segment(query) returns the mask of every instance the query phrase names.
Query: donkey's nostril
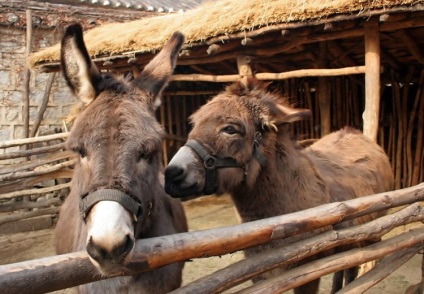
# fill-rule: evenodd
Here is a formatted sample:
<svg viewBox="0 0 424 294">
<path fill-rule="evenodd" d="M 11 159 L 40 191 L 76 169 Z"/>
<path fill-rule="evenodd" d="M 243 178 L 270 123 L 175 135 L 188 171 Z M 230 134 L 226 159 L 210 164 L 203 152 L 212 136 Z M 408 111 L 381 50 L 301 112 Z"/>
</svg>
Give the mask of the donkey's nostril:
<svg viewBox="0 0 424 294">
<path fill-rule="evenodd" d="M 123 258 L 129 254 L 130 253 L 134 246 L 134 240 L 128 235 L 126 235 L 126 237 L 123 242 L 119 245 L 115 247 L 112 252 L 112 259 L 117 260 L 121 260 L 119 259 Z"/>
<path fill-rule="evenodd" d="M 89 241 L 86 247 L 87 252 L 90 256 L 92 258 L 98 262 L 99 262 L 105 259 L 106 253 L 106 251 L 102 248 L 101 247 L 96 245 L 91 237 L 90 237 Z"/>
<path fill-rule="evenodd" d="M 117 244 L 111 248 L 107 249 L 99 244 L 97 244 L 91 237 L 86 247 L 87 252 L 90 256 L 92 258 L 100 264 L 102 264 L 105 262 L 121 263 L 126 256 L 130 253 L 133 248 L 135 243 L 134 239 L 130 235 L 126 235 L 121 242 Z"/>
<path fill-rule="evenodd" d="M 165 170 L 165 181 L 166 183 L 177 182 L 183 180 L 185 176 L 185 170 L 181 166 L 173 165 L 168 165 L 168 166 Z"/>
</svg>

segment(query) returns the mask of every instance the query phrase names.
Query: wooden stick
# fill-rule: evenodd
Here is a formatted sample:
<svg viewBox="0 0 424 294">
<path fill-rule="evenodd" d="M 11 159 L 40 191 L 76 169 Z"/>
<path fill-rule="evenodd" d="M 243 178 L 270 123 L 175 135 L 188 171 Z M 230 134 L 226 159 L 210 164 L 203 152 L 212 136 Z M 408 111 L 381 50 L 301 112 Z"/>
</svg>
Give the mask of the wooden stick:
<svg viewBox="0 0 424 294">
<path fill-rule="evenodd" d="M 0 170 L 0 175 L 16 173 L 17 172 L 25 170 L 31 170 L 41 166 L 65 159 L 73 159 L 75 156 L 72 152 L 68 151 L 65 151 L 61 152 L 53 153 L 52 155 L 45 158 L 32 160 L 27 163 L 22 163 L 4 167 L 3 166 Z"/>
<path fill-rule="evenodd" d="M 0 181 L 13 180 L 19 179 L 36 176 L 50 173 L 50 172 L 59 170 L 68 167 L 73 166 L 77 161 L 77 159 L 73 159 L 57 164 L 47 167 L 42 170 L 35 171 L 21 172 L 12 173 L 8 174 L 0 175 Z"/>
<path fill-rule="evenodd" d="M 287 79 L 303 77 L 323 76 L 336 76 L 356 74 L 361 74 L 365 73 L 365 66 L 354 66 L 350 67 L 335 69 L 305 69 L 292 71 L 281 73 L 259 73 L 255 75 L 255 78 L 259 80 L 283 80 Z M 192 74 L 188 74 L 186 75 L 173 75 L 171 78 L 172 81 L 196 81 L 217 82 L 221 83 L 226 82 L 234 82 L 240 79 L 240 75 L 214 75 Z"/>
<path fill-rule="evenodd" d="M 413 168 L 412 183 L 420 183 L 420 170 L 423 175 L 424 173 L 424 163 L 423 159 L 424 155 L 423 145 L 424 141 L 424 85 L 421 81 L 419 91 L 421 92 L 420 99 L 420 105 L 418 113 L 417 130 L 416 146 L 415 151 L 415 156 L 413 164 Z M 421 77 L 424 77 L 424 69 L 421 72 Z M 422 80 L 420 77 L 420 81 Z"/>
<path fill-rule="evenodd" d="M 409 121 L 407 127 L 407 133 L 405 145 L 406 152 L 407 170 L 404 174 L 408 175 L 408 180 L 406 184 L 408 186 L 412 186 L 413 176 L 413 171 L 414 165 L 413 160 L 412 139 L 412 135 L 414 128 L 414 124 L 416 116 L 417 111 L 419 111 L 419 106 L 424 80 L 424 71 L 422 71 L 420 77 L 417 90 L 414 101 L 413 106 L 409 114 Z M 408 95 L 404 95 L 403 99 L 408 100 Z M 404 86 L 409 88 L 409 84 Z M 417 148 L 415 152 L 420 152 Z M 404 111 L 407 112 L 407 109 Z"/>
<path fill-rule="evenodd" d="M 396 137 L 398 141 L 394 141 L 396 149 L 394 156 L 395 161 L 393 161 L 394 166 L 395 184 L 395 189 L 400 189 L 401 187 L 402 167 L 402 163 L 401 158 L 402 160 L 403 136 L 403 131 L 401 105 L 401 99 L 400 88 L 399 83 L 395 81 L 391 84 L 394 91 L 393 98 L 395 102 L 395 110 L 397 114 L 396 121 L 398 125 Z"/>
<path fill-rule="evenodd" d="M 318 78 L 318 93 L 317 93 L 319 105 L 320 113 L 321 137 L 325 136 L 331 132 L 331 90 L 328 78 L 323 77 Z M 318 67 L 322 68 L 326 66 L 327 52 L 327 45 L 325 41 L 320 43 L 320 55 Z"/>
<path fill-rule="evenodd" d="M 374 20 L 372 20 L 365 23 L 364 27 L 365 35 L 365 64 L 366 68 L 365 77 L 365 82 L 366 86 L 365 91 L 365 109 L 363 115 L 363 134 L 375 142 L 377 139 L 380 97 L 380 36 L 378 22 Z"/>
<path fill-rule="evenodd" d="M 419 185 L 401 190 L 366 196 L 341 203 L 332 203 L 294 213 L 228 227 L 165 236 L 139 240 L 136 243 L 135 253 L 127 266 L 130 272 L 136 273 L 150 270 L 169 264 L 194 258 L 221 255 L 263 244 L 273 240 L 288 237 L 357 217 L 386 209 L 424 200 L 424 183 Z M 85 251 L 72 253 L 26 262 L 0 266 L 0 289 L 8 289 L 8 294 L 21 293 L 30 287 L 41 292 L 48 292 L 77 285 L 108 278 L 97 273 L 94 269 Z"/>
<path fill-rule="evenodd" d="M 30 74 L 31 76 L 30 69 L 26 63 L 24 73 L 24 83 L 23 106 L 23 110 L 22 117 L 23 115 L 24 138 L 29 138 L 29 120 L 30 98 Z M 32 28 L 32 12 L 29 8 L 26 12 L 26 48 L 25 55 L 27 60 L 31 52 L 32 44 L 32 35 L 33 37 Z M 24 149 L 28 148 L 26 145 Z"/>
<path fill-rule="evenodd" d="M 30 195 L 36 195 L 48 193 L 59 190 L 71 187 L 71 183 L 63 183 L 65 184 L 60 184 L 49 187 L 37 189 L 33 189 L 18 191 L 12 192 L 10 193 L 0 194 L 0 199 L 8 199 L 13 198 Z"/>
<path fill-rule="evenodd" d="M 3 154 L 0 154 L 0 160 L 12 159 L 22 157 L 29 157 L 35 155 L 51 152 L 66 148 L 65 147 L 65 143 L 60 143 L 54 145 L 36 148 L 31 149 L 29 150 L 12 152 Z"/>
<path fill-rule="evenodd" d="M 273 249 L 237 262 L 229 266 L 197 280 L 178 289 L 172 292 L 173 294 L 192 293 L 220 293 L 265 272 L 288 265 L 320 252 L 342 245 L 369 239 L 371 237 L 380 237 L 396 227 L 412 222 L 424 219 L 424 210 L 417 202 L 395 213 L 379 218 L 368 223 L 351 228 L 333 231 L 328 231 L 316 236 L 311 237 L 282 247 Z"/>
<path fill-rule="evenodd" d="M 19 213 L 12 213 L 5 216 L 0 217 L 0 225 L 6 224 L 7 223 L 21 220 L 38 216 L 47 215 L 54 215 L 60 212 L 60 207 L 49 207 L 51 208 L 40 209 L 27 212 Z"/>
<path fill-rule="evenodd" d="M 2 142 L 0 142 L 0 148 L 7 148 L 26 144 L 30 144 L 34 143 L 50 141 L 51 140 L 67 138 L 69 134 L 70 133 L 59 133 L 57 134 L 49 135 L 45 136 L 41 136 L 32 138 L 20 139 L 13 140 Z"/>
<path fill-rule="evenodd" d="M 327 274 L 356 266 L 369 261 L 377 259 L 389 254 L 403 249 L 407 247 L 413 247 L 416 253 L 424 247 L 424 228 L 420 229 L 414 229 L 407 232 L 364 248 L 360 248 L 337 254 L 311 262 L 288 271 L 281 275 L 269 279 L 237 292 L 238 294 L 257 293 L 282 293 L 316 279 Z"/>
<path fill-rule="evenodd" d="M 17 180 L 13 182 L 6 183 L 0 184 L 0 194 L 9 193 L 19 190 L 27 189 L 31 187 L 36 184 L 46 180 L 57 179 L 71 179 L 73 175 L 73 169 L 59 169 L 61 170 L 52 171 L 45 174 L 40 175 L 36 175 L 26 178 Z"/>
<path fill-rule="evenodd" d="M 408 124 L 408 114 L 409 116 L 408 110 L 409 92 L 410 84 L 414 75 L 414 67 L 409 66 L 406 78 L 402 88 L 401 109 L 402 117 L 401 115 L 403 130 L 403 135 L 404 133 L 402 144 L 403 148 L 402 159 L 402 187 L 406 187 L 410 177 L 411 177 L 411 174 L 408 174 L 408 165 L 413 163 L 408 161 L 408 155 L 411 151 L 411 146 L 407 144 Z"/>
<path fill-rule="evenodd" d="M 25 209 L 42 208 L 50 206 L 57 206 L 61 205 L 63 201 L 58 197 L 53 197 L 55 198 L 52 198 L 40 201 L 36 201 L 22 202 L 23 201 L 4 204 L 0 204 L 0 212 L 7 212 L 16 211 L 21 209 Z"/>
<path fill-rule="evenodd" d="M 411 247 L 409 248 L 405 248 L 400 251 L 391 254 L 385 257 L 377 263 L 377 265 L 370 271 L 361 276 L 346 286 L 337 293 L 339 294 L 348 294 L 363 293 L 370 288 L 382 280 L 393 272 L 410 259 L 417 253 L 417 247 Z"/>
<path fill-rule="evenodd" d="M 51 90 L 56 74 L 57 73 L 51 73 L 49 76 L 45 89 L 45 91 L 42 102 L 39 109 L 38 114 L 33 124 L 33 126 L 31 130 L 30 137 L 34 137 L 36 134 L 43 118 L 44 116 L 45 111 L 47 108 L 48 103 Z"/>
</svg>

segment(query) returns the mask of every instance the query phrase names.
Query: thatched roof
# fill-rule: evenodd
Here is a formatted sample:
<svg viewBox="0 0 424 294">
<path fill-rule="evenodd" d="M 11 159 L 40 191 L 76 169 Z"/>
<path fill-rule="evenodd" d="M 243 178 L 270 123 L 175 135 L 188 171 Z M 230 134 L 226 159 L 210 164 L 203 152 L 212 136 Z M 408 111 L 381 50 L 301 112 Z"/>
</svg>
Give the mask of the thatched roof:
<svg viewBox="0 0 424 294">
<path fill-rule="evenodd" d="M 174 31 L 180 31 L 186 35 L 186 46 L 194 46 L 214 37 L 224 37 L 235 33 L 246 32 L 278 24 L 313 23 L 348 15 L 354 18 L 369 17 L 375 12 L 380 14 L 392 11 L 407 11 L 411 9 L 423 11 L 424 7 L 421 0 L 335 0 L 331 1 L 325 0 L 219 0 L 205 3 L 197 8 L 186 12 L 182 14 L 168 15 L 122 23 L 107 24 L 93 29 L 85 33 L 85 39 L 90 54 L 94 57 L 111 57 L 124 54 L 134 55 L 139 53 L 152 52 L 159 50 Z M 48 63 L 56 63 L 59 59 L 59 43 L 57 45 L 31 55 L 29 61 L 31 67 Z"/>
</svg>

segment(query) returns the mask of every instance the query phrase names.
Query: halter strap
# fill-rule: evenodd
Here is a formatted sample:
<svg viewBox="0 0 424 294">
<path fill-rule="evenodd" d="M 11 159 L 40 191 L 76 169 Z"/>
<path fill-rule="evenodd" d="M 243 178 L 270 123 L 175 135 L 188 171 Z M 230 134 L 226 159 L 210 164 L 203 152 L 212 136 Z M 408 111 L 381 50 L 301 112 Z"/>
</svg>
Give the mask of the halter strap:
<svg viewBox="0 0 424 294">
<path fill-rule="evenodd" d="M 208 195 L 213 194 L 216 190 L 216 169 L 218 168 L 233 167 L 240 168 L 244 169 L 244 166 L 238 163 L 235 159 L 231 158 L 217 158 L 209 154 L 209 153 L 201 144 L 194 140 L 188 140 L 185 145 L 193 149 L 199 156 L 203 160 L 206 170 L 205 184 L 204 193 Z"/>
<path fill-rule="evenodd" d="M 239 163 L 233 158 L 228 157 L 222 158 L 217 158 L 211 155 L 200 143 L 195 140 L 188 140 L 185 145 L 189 147 L 194 150 L 203 161 L 206 169 L 205 180 L 205 187 L 203 191 L 206 195 L 213 194 L 216 190 L 216 168 L 225 168 L 230 167 L 243 168 L 245 178 L 247 174 L 246 166 Z M 259 147 L 262 137 L 261 133 L 257 132 L 255 135 L 255 139 L 253 155 L 257 160 L 262 167 L 266 167 L 267 163 L 266 157 L 260 152 Z"/>
<path fill-rule="evenodd" d="M 136 222 L 140 219 L 142 219 L 143 213 L 143 208 L 141 204 L 128 195 L 121 191 L 113 189 L 99 189 L 92 193 L 91 193 L 83 199 L 81 199 L 79 204 L 80 212 L 85 222 L 89 212 L 94 205 L 101 201 L 113 201 L 117 202 L 130 212 L 132 213 Z"/>
</svg>

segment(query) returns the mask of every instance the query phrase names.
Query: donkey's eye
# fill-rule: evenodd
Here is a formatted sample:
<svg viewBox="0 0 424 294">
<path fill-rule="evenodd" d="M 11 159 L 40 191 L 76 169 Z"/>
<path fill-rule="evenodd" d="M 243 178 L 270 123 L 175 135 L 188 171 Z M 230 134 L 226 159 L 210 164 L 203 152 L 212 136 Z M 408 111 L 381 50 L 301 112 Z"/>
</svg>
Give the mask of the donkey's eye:
<svg viewBox="0 0 424 294">
<path fill-rule="evenodd" d="M 85 158 L 87 155 L 86 149 L 83 147 L 79 147 L 81 148 L 75 148 L 73 151 L 79 154 L 81 158 Z"/>
<path fill-rule="evenodd" d="M 142 160 L 146 160 L 149 161 L 151 157 L 151 154 L 148 153 L 143 151 L 139 151 L 137 160 L 138 162 Z"/>
<path fill-rule="evenodd" d="M 238 133 L 238 132 L 235 127 L 234 127 L 230 125 L 228 126 L 227 126 L 221 129 L 222 130 L 220 131 L 228 134 L 232 134 L 230 135 L 234 134 Z"/>
</svg>

